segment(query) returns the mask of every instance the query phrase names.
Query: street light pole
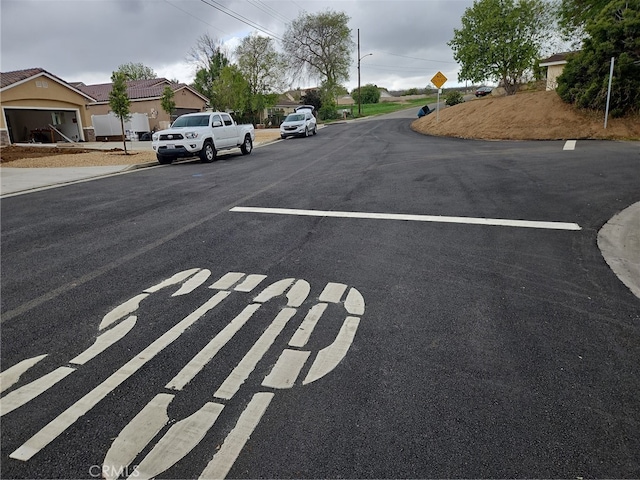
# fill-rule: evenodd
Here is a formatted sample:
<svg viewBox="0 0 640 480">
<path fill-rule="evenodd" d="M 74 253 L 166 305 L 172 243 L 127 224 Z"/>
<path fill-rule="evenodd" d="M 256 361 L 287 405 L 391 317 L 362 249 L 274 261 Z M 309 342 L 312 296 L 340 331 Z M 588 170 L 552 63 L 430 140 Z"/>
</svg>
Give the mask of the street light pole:
<svg viewBox="0 0 640 480">
<path fill-rule="evenodd" d="M 358 62 L 357 66 L 358 74 L 358 116 L 362 115 L 361 114 L 361 84 L 360 67 L 360 63 L 362 59 L 368 56 L 373 55 L 372 53 L 367 54 L 361 57 L 360 56 L 360 33 L 358 28 L 357 34 Z"/>
</svg>

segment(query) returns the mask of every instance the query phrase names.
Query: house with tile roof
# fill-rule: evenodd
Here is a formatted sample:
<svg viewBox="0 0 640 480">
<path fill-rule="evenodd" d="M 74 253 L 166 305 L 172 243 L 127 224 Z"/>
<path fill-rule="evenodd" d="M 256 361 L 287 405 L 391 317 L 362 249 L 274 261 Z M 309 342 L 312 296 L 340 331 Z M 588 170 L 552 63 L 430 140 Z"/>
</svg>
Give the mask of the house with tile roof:
<svg viewBox="0 0 640 480">
<path fill-rule="evenodd" d="M 131 103 L 130 107 L 131 113 L 139 113 L 148 115 L 150 128 L 153 131 L 165 128 L 177 117 L 186 113 L 193 113 L 205 110 L 209 100 L 197 91 L 185 84 L 171 82 L 165 78 L 152 79 L 127 81 L 127 92 Z M 91 115 L 104 115 L 110 112 L 109 100 L 109 94 L 112 88 L 112 83 L 108 83 L 89 85 L 82 83 L 73 83 L 76 88 L 95 99 L 87 108 Z M 176 104 L 176 109 L 171 117 L 162 109 L 161 100 L 164 90 L 168 85 L 174 92 L 174 100 Z"/>
<path fill-rule="evenodd" d="M 58 77 L 41 68 L 33 68 L 24 70 L 0 73 L 0 145 L 24 142 L 54 142 L 59 140 L 74 141 L 92 141 L 91 118 L 86 106 L 95 102 L 94 98 Z"/>
<path fill-rule="evenodd" d="M 96 141 L 93 125 L 93 115 L 106 115 L 110 112 L 109 95 L 112 87 L 111 83 L 87 85 L 81 82 L 67 82 L 41 68 L 33 68 L 23 70 L 0 73 L 0 145 L 31 142 L 46 143 L 85 141 Z M 164 78 L 133 81 L 127 82 L 128 95 L 131 101 L 130 112 L 148 115 L 150 130 L 165 128 L 176 117 L 182 114 L 201 111 L 207 108 L 207 98 L 185 84 L 174 83 Z M 173 89 L 176 108 L 172 119 L 162 110 L 161 103 L 162 94 L 166 85 Z"/>
</svg>

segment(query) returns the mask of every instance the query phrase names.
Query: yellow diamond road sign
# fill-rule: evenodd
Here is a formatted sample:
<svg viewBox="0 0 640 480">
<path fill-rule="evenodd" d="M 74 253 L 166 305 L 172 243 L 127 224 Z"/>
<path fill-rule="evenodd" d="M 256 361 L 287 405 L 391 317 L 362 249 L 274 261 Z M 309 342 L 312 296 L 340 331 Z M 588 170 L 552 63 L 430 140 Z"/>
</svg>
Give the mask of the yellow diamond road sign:
<svg viewBox="0 0 640 480">
<path fill-rule="evenodd" d="M 447 81 L 447 79 L 442 72 L 438 71 L 431 80 L 431 83 L 437 88 L 441 88 L 443 84 Z"/>
</svg>

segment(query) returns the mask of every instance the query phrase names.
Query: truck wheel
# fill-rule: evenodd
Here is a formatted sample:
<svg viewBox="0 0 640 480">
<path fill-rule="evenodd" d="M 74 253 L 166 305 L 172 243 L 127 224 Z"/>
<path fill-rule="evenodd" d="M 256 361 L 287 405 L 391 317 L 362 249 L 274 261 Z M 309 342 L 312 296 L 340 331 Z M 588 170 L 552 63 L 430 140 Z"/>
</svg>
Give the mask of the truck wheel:
<svg viewBox="0 0 640 480">
<path fill-rule="evenodd" d="M 170 156 L 166 156 L 159 154 L 157 154 L 157 159 L 159 163 L 164 165 L 167 164 L 171 164 L 174 160 L 174 158 Z"/>
<path fill-rule="evenodd" d="M 211 163 L 215 161 L 217 152 L 214 146 L 210 141 L 206 141 L 202 149 L 199 154 L 201 161 L 205 163 Z"/>
<path fill-rule="evenodd" d="M 251 138 L 249 134 L 247 134 L 244 139 L 244 141 L 240 148 L 243 155 L 247 155 L 251 153 L 253 147 Z"/>
</svg>

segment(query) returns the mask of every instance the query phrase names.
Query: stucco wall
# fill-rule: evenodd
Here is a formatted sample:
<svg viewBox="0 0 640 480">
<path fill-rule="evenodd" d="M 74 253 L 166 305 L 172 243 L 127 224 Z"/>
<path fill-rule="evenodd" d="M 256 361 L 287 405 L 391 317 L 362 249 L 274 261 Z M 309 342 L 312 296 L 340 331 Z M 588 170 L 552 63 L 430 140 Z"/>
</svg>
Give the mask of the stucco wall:
<svg viewBox="0 0 640 480">
<path fill-rule="evenodd" d="M 547 67 L 547 79 L 546 90 L 548 91 L 557 89 L 557 79 L 563 71 L 564 64 L 560 65 L 551 65 Z"/>
<path fill-rule="evenodd" d="M 138 113 L 147 114 L 151 131 L 161 129 L 163 125 L 170 123 L 169 115 L 162 109 L 160 98 L 145 100 L 135 100 L 131 101 L 130 108 L 130 113 Z M 176 108 L 182 108 L 195 109 L 197 112 L 203 110 L 205 103 L 202 99 L 186 89 L 175 93 L 174 100 L 176 104 Z M 91 125 L 90 115 L 103 115 L 108 114 L 111 110 L 109 104 L 94 104 L 88 106 L 89 117 L 89 121 L 88 125 Z"/>
<path fill-rule="evenodd" d="M 79 110 L 81 125 L 86 126 L 90 125 L 90 117 L 87 113 L 85 106 L 89 101 L 87 98 L 52 79 L 45 76 L 40 76 L 29 80 L 12 88 L 5 89 L 2 93 L 2 108 L 38 108 L 54 110 Z M 5 116 L 0 114 L 0 128 L 6 129 Z"/>
</svg>

